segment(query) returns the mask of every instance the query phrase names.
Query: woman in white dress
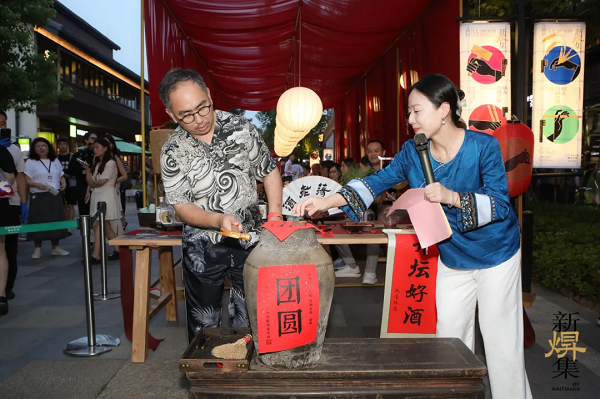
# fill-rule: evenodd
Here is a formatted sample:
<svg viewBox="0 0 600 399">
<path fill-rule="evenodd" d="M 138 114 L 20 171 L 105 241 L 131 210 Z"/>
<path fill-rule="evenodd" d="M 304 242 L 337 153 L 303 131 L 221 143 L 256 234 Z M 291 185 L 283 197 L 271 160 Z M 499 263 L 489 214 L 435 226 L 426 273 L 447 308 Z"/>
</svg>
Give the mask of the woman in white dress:
<svg viewBox="0 0 600 399">
<path fill-rule="evenodd" d="M 91 200 L 90 205 L 90 211 L 95 215 L 97 211 L 98 202 L 106 202 L 106 207 L 105 228 L 106 238 L 110 240 L 116 237 L 115 233 L 111 225 L 111 221 L 121 219 L 121 214 L 120 205 L 115 185 L 118 175 L 118 168 L 113 158 L 109 142 L 103 138 L 98 138 L 94 144 L 94 160 L 91 170 L 88 165 L 83 165 L 86 173 L 86 178 L 88 185 L 88 193 L 85 200 Z M 95 241 L 97 245 L 95 245 L 91 260 L 92 264 L 100 262 L 100 260 L 101 242 L 99 238 L 99 218 L 93 224 Z"/>
</svg>

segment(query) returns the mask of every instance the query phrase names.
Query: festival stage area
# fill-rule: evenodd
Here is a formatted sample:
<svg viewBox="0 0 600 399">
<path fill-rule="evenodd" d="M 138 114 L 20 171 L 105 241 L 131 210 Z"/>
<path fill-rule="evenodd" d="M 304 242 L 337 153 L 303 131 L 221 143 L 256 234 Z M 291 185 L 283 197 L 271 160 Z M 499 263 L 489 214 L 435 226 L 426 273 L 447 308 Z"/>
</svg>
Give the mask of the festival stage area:
<svg viewBox="0 0 600 399">
<path fill-rule="evenodd" d="M 86 335 L 84 303 L 83 273 L 80 238 L 78 232 L 64 241 L 64 246 L 72 255 L 62 258 L 51 258 L 48 244 L 44 243 L 42 259 L 30 259 L 33 244 L 26 242 L 19 242 L 19 273 L 15 287 L 16 299 L 10 302 L 10 314 L 0 319 L 0 398 L 22 399 L 64 399 L 187 398 L 189 383 L 184 374 L 179 372 L 178 361 L 186 347 L 184 305 L 179 301 L 179 322 L 165 322 L 164 308 L 150 324 L 151 334 L 164 340 L 155 352 L 150 351 L 146 363 L 131 364 L 131 344 L 124 335 L 120 299 L 95 303 L 97 333 L 109 334 L 121 339 L 121 345 L 110 352 L 94 358 L 79 358 L 63 355 L 63 348 L 68 342 Z M 525 352 L 528 374 L 534 398 L 555 399 L 571 398 L 584 399 L 596 398 L 600 388 L 600 326 L 596 325 L 597 314 L 559 295 L 534 285 L 533 291 L 538 295 L 532 307 L 527 310 L 537 334 L 536 344 Z M 335 289 L 327 333 L 330 338 L 379 338 L 384 287 L 363 286 Z M 566 386 L 563 377 L 554 378 L 556 357 L 545 358 L 543 354 L 551 350 L 548 340 L 552 339 L 553 315 L 559 311 L 566 313 L 579 312 L 577 326 L 580 333 L 578 346 L 587 347 L 587 353 L 577 355 L 580 392 L 551 391 L 553 386 Z M 109 262 L 109 289 L 119 289 L 118 261 Z M 134 203 L 128 203 L 128 231 L 137 227 Z M 94 281 L 95 293 L 100 291 L 100 267 L 95 265 Z M 482 345 L 478 342 L 477 356 L 484 360 Z M 153 267 L 153 277 L 157 277 L 159 268 Z M 153 264 L 157 265 L 157 255 L 154 254 Z M 379 270 L 385 266 L 380 262 Z"/>
</svg>

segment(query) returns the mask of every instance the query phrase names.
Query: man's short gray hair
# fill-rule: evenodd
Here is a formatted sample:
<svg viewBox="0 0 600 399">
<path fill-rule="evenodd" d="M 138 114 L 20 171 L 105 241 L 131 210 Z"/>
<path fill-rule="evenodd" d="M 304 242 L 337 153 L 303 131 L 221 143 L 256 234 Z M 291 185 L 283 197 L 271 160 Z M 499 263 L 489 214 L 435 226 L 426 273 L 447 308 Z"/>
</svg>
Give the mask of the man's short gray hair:
<svg viewBox="0 0 600 399">
<path fill-rule="evenodd" d="M 190 81 L 197 83 L 205 92 L 208 92 L 206 84 L 201 75 L 196 70 L 177 68 L 173 68 L 164 76 L 159 86 L 159 97 L 167 109 L 171 110 L 171 104 L 170 95 L 179 83 Z"/>
</svg>

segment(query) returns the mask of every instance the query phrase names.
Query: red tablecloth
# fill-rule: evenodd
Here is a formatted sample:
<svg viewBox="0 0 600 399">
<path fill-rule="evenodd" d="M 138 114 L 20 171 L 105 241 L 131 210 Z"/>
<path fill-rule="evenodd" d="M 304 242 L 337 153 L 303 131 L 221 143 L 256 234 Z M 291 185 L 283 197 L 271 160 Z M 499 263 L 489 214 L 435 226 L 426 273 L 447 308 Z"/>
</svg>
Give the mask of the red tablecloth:
<svg viewBox="0 0 600 399">
<path fill-rule="evenodd" d="M 126 247 L 121 246 L 119 249 L 120 269 L 121 272 L 120 277 L 121 282 L 120 286 L 121 290 L 121 302 L 123 314 L 123 318 L 125 333 L 128 340 L 132 340 L 133 319 L 134 305 L 134 287 L 133 264 L 133 259 L 132 250 Z M 158 339 L 149 334 L 148 335 L 148 349 L 156 350 L 162 339 Z"/>
</svg>

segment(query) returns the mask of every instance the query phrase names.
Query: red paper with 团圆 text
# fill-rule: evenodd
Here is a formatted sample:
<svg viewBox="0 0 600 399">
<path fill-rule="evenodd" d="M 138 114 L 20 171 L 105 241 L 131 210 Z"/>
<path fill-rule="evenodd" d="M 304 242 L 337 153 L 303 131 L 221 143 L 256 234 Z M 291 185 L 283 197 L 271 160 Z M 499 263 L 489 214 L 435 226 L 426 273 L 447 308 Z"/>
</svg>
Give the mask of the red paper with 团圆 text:
<svg viewBox="0 0 600 399">
<path fill-rule="evenodd" d="M 316 265 L 288 265 L 284 266 L 267 266 L 259 268 L 258 274 L 257 295 L 258 353 L 267 353 L 290 349 L 311 343 L 316 340 L 317 329 L 319 314 L 319 289 Z"/>
<path fill-rule="evenodd" d="M 429 247 L 426 252 L 421 248 L 416 234 L 397 234 L 389 311 L 388 326 L 387 333 L 408 333 L 435 334 L 437 321 L 435 297 L 438 257 L 439 253 L 436 246 Z"/>
</svg>

